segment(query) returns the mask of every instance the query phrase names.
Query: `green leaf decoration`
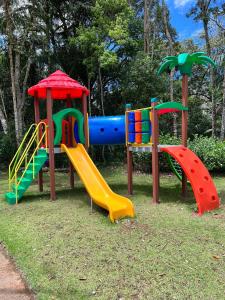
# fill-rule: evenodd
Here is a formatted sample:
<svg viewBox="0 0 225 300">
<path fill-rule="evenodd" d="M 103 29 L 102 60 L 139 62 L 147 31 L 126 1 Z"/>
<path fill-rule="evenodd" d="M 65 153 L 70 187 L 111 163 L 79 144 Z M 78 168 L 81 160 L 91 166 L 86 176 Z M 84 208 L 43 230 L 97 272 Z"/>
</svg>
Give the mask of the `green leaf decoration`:
<svg viewBox="0 0 225 300">
<path fill-rule="evenodd" d="M 206 53 L 204 52 L 196 52 L 192 54 L 191 55 L 192 59 L 193 58 L 197 57 L 201 55 L 204 55 Z"/>
<path fill-rule="evenodd" d="M 163 58 L 163 60 L 173 60 L 177 61 L 177 57 L 175 56 L 165 56 L 167 57 Z"/>
<path fill-rule="evenodd" d="M 183 65 L 187 63 L 188 63 L 188 58 L 189 60 L 190 56 L 188 53 L 181 53 L 183 54 L 179 54 L 178 57 L 178 65 Z"/>
<path fill-rule="evenodd" d="M 216 65 L 214 61 L 209 57 L 207 56 L 202 55 L 198 57 L 200 59 L 206 62 L 207 62 L 213 66 L 216 67 Z"/>
<path fill-rule="evenodd" d="M 159 75 L 163 72 L 167 70 L 168 67 L 170 67 L 171 61 L 166 61 L 162 63 L 158 71 L 157 72 L 158 76 Z"/>
<path fill-rule="evenodd" d="M 182 53 L 177 56 L 167 56 L 163 59 L 161 64 L 157 72 L 158 76 L 159 75 L 163 72 L 169 70 L 173 70 L 171 69 L 176 68 L 180 71 L 181 75 L 186 75 L 191 76 L 192 70 L 193 65 L 195 64 L 207 66 L 210 65 L 216 67 L 215 63 L 210 57 L 206 56 L 205 52 L 199 52 L 201 51 L 190 54 L 188 53 Z"/>
</svg>

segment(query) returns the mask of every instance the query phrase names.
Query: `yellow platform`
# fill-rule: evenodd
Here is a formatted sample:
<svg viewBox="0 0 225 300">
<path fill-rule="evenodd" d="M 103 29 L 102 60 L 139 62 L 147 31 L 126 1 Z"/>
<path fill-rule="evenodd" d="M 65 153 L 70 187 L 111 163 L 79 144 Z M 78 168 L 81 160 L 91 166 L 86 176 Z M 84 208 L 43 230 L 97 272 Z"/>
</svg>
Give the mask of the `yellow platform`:
<svg viewBox="0 0 225 300">
<path fill-rule="evenodd" d="M 93 162 L 85 149 L 82 144 L 78 144 L 72 148 L 68 148 L 66 145 L 62 144 L 61 149 L 66 152 L 70 160 L 77 172 L 80 178 L 83 182 L 87 191 L 94 202 L 99 206 L 109 211 L 109 217 L 112 222 L 118 219 L 125 217 L 134 217 L 134 208 L 132 203 L 129 199 L 119 195 L 113 192 L 108 185 L 102 176 Z"/>
</svg>

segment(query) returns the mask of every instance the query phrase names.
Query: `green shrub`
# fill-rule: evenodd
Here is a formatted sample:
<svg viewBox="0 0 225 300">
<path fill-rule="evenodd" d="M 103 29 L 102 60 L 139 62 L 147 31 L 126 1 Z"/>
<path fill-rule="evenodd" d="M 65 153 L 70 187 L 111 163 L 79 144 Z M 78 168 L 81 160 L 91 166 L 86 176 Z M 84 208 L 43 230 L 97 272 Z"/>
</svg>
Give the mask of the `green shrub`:
<svg viewBox="0 0 225 300">
<path fill-rule="evenodd" d="M 6 135 L 2 133 L 0 135 L 0 164 L 6 166 L 9 164 L 17 149 L 16 141 L 15 138 L 14 134 L 11 133 L 14 131 L 8 131 L 10 132 Z"/>
<path fill-rule="evenodd" d="M 151 153 L 141 152 L 135 152 L 133 156 L 134 160 L 134 166 L 135 170 L 136 170 L 147 173 L 151 172 L 151 168 L 152 160 Z M 175 137 L 168 134 L 164 134 L 166 135 L 160 135 L 160 139 L 159 143 L 161 144 L 168 145 L 178 145 L 181 143 L 180 139 Z M 166 172 L 170 171 L 170 169 L 164 154 L 160 152 L 159 157 L 159 161 L 160 169 L 162 172 Z"/>
<path fill-rule="evenodd" d="M 195 135 L 194 139 L 190 141 L 188 141 L 189 148 L 202 160 L 209 171 L 221 171 L 225 170 L 225 142 L 224 142 L 220 140 L 209 137 L 199 136 Z"/>
<path fill-rule="evenodd" d="M 203 162 L 209 171 L 213 171 L 220 172 L 225 170 L 225 142 L 209 137 L 195 135 L 193 140 L 188 140 L 188 146 Z M 134 168 L 139 171 L 148 173 L 151 172 L 151 157 L 150 153 L 143 153 L 137 152 L 139 153 L 134 153 Z M 165 134 L 167 135 L 160 135 L 160 144 L 169 145 L 177 145 L 181 144 L 181 139 Z M 163 153 L 159 153 L 159 162 L 161 172 L 166 172 L 170 171 L 170 169 Z"/>
</svg>

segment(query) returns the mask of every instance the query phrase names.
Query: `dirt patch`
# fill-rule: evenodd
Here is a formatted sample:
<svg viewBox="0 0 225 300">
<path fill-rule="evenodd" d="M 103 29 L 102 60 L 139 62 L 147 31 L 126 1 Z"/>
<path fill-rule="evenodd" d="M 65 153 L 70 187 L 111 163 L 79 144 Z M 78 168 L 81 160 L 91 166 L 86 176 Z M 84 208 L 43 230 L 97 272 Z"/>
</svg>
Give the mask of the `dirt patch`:
<svg viewBox="0 0 225 300">
<path fill-rule="evenodd" d="M 0 243 L 0 299 L 3 300 L 34 300 L 35 298 L 31 291 L 30 290 L 27 286 L 22 277 L 22 275 L 17 269 L 14 262 L 13 261 L 8 255 L 6 251 L 2 245 Z"/>
</svg>

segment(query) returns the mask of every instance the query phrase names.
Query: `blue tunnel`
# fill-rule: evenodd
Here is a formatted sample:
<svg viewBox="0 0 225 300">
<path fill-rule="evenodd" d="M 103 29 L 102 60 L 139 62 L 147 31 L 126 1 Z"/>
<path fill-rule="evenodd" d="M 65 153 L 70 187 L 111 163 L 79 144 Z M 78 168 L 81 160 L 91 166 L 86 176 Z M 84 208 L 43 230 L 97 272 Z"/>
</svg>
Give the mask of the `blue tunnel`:
<svg viewBox="0 0 225 300">
<path fill-rule="evenodd" d="M 104 117 L 106 116 L 96 117 L 89 117 L 88 119 L 89 131 L 89 141 L 91 145 L 114 145 L 125 144 L 125 115 L 120 115 L 118 116 L 110 116 Z M 76 123 L 75 122 L 74 131 L 74 135 L 77 142 L 79 142 L 78 133 L 78 127 Z"/>
</svg>

